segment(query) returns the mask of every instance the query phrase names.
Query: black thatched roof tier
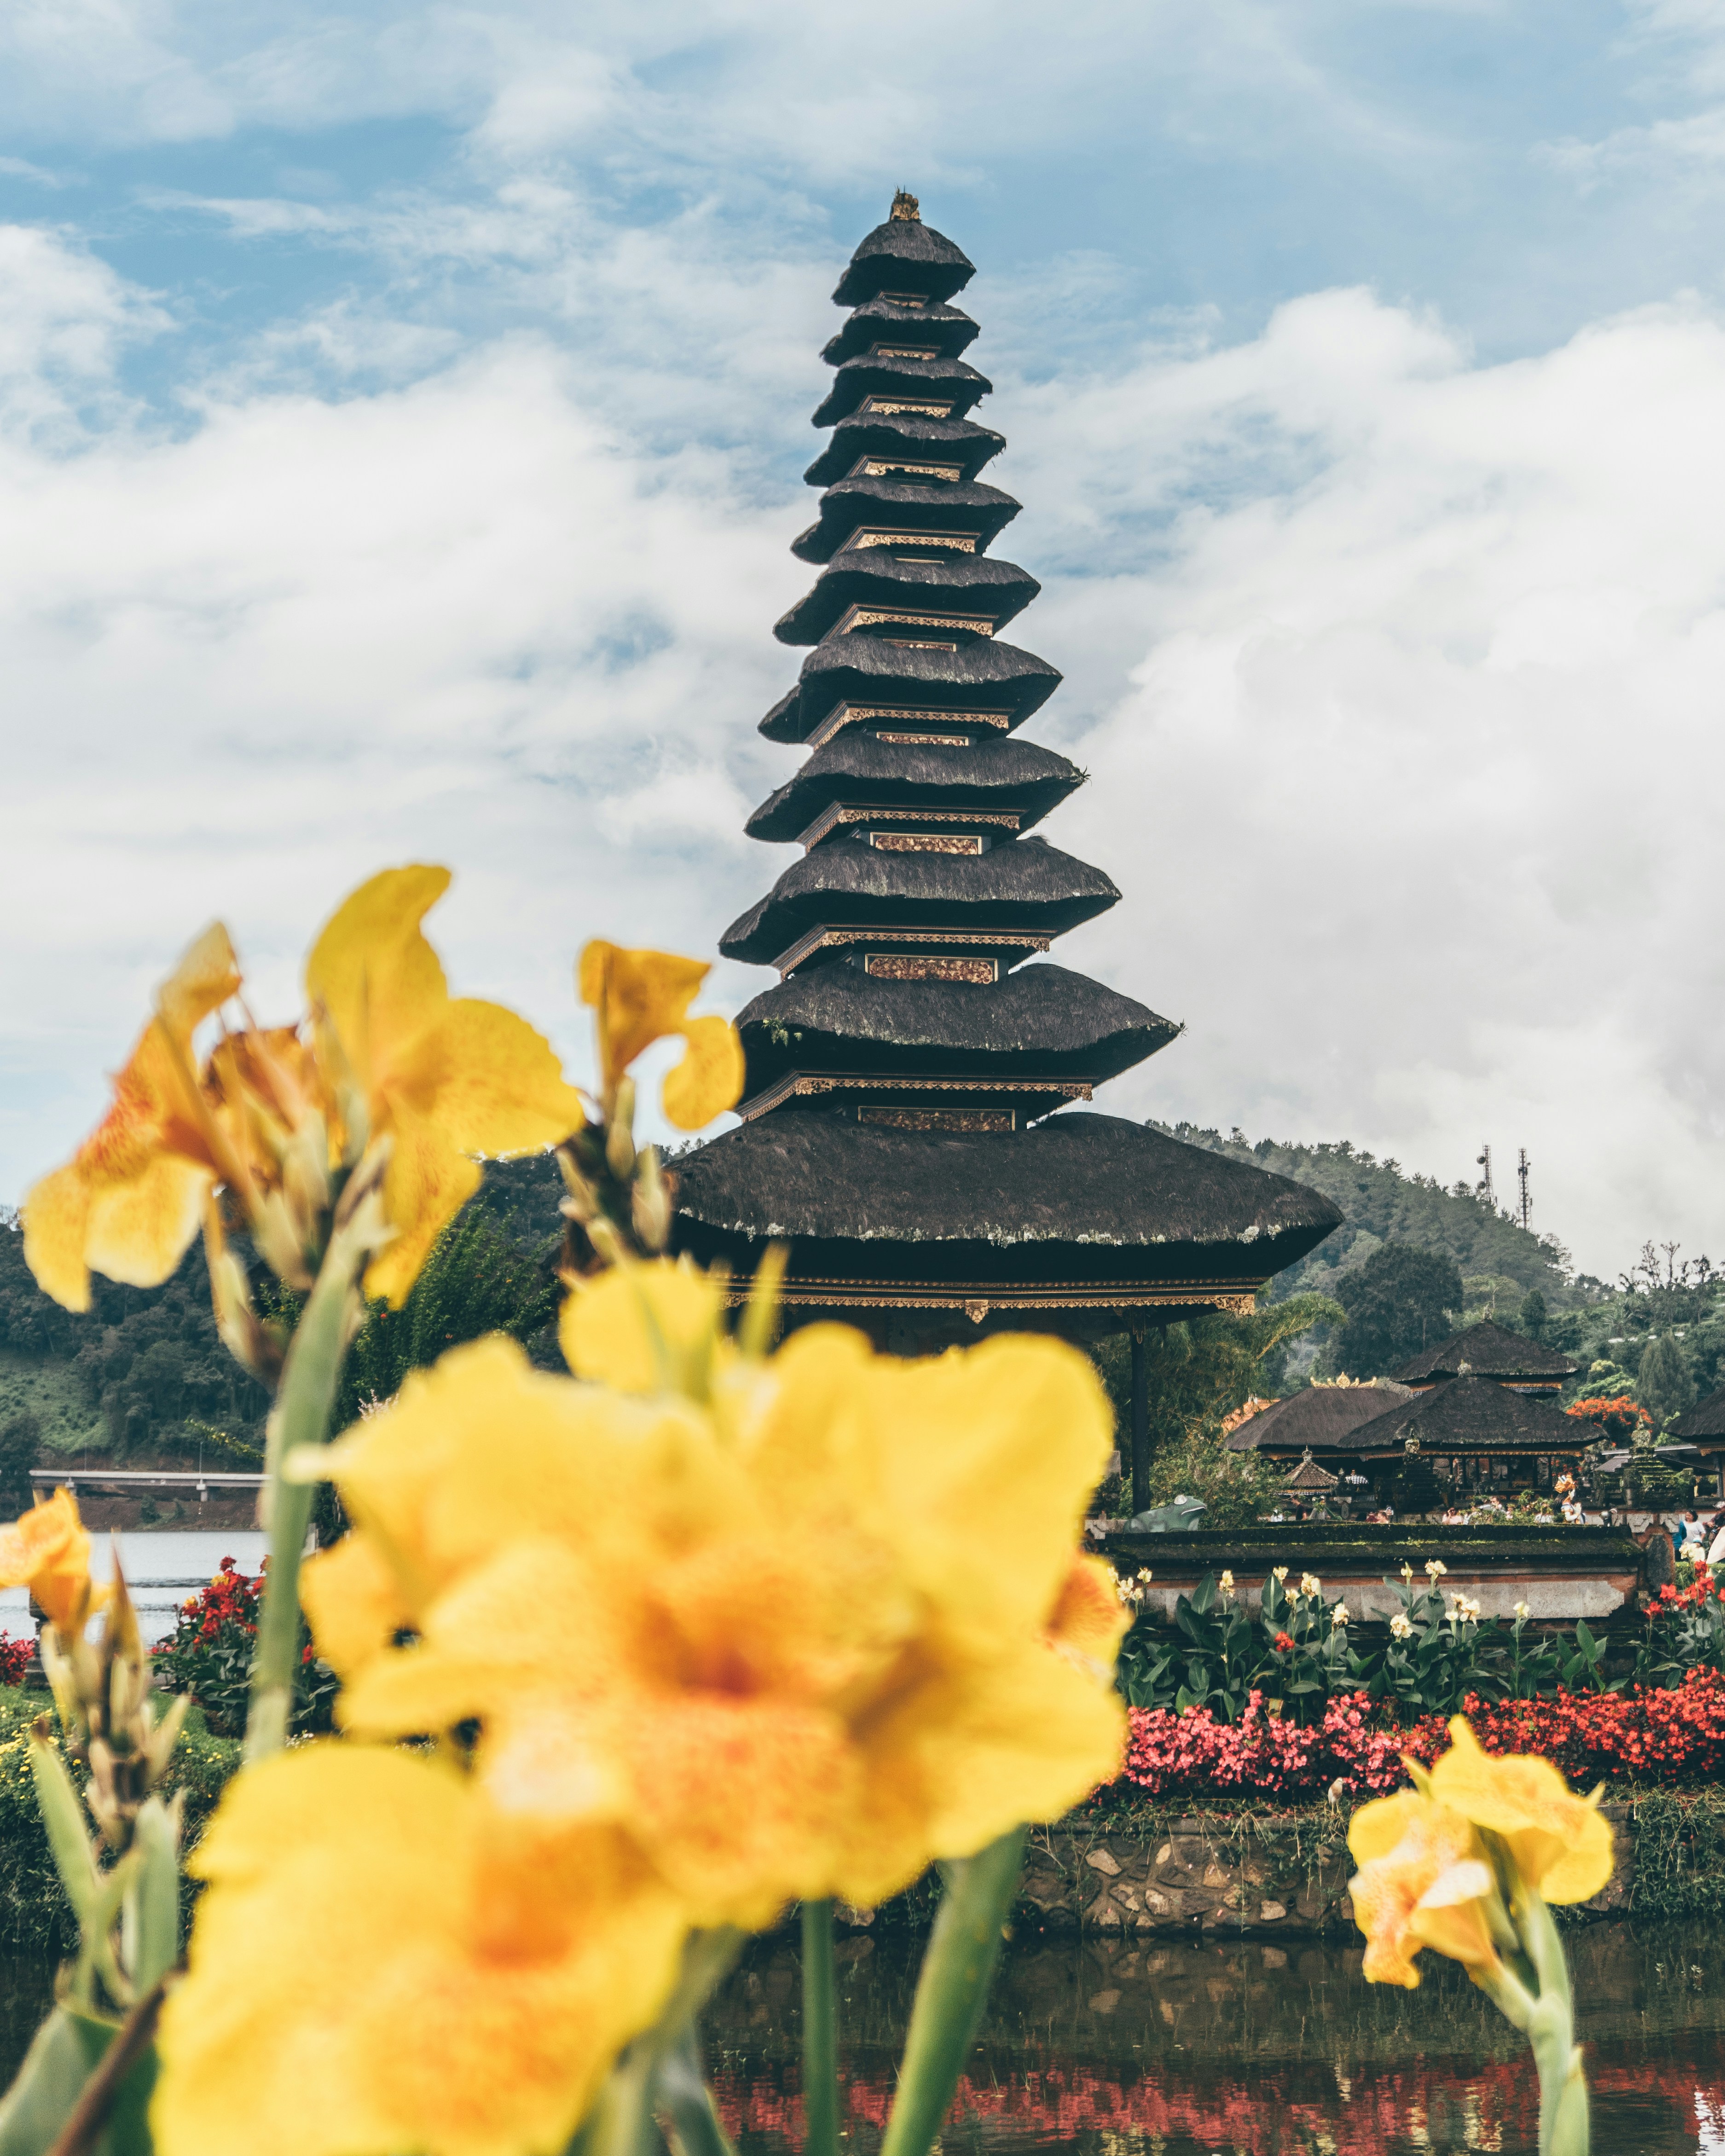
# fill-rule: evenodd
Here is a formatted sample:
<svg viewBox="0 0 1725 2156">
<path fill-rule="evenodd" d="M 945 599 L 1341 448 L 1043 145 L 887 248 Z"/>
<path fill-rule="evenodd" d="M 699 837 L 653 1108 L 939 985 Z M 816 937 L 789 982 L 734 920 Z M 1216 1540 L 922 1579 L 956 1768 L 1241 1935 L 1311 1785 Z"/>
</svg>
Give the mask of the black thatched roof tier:
<svg viewBox="0 0 1725 2156">
<path fill-rule="evenodd" d="M 829 964 L 798 972 L 748 1004 L 737 1020 L 747 1060 L 747 1095 L 757 1093 L 792 1070 L 966 1075 L 982 1071 L 1011 1078 L 1031 1075 L 1101 1083 L 1142 1061 L 1177 1034 L 1178 1025 L 1086 977 L 1046 963 L 1035 962 L 988 985 L 947 980 L 874 978 L 855 964 Z"/>
<path fill-rule="evenodd" d="M 1416 1440 L 1422 1455 L 1515 1453 L 1538 1455 L 1579 1455 L 1598 1435 L 1594 1424 L 1570 1416 L 1543 1398 L 1518 1392 L 1482 1376 L 1456 1377 L 1417 1393 L 1345 1435 L 1335 1449 L 1348 1455 L 1389 1457 L 1404 1453 L 1409 1440 Z"/>
<path fill-rule="evenodd" d="M 1000 844 L 978 855 L 884 851 L 853 839 L 821 845 L 786 869 L 768 896 L 737 920 L 720 939 L 722 955 L 747 963 L 769 963 L 808 928 L 826 923 L 1018 929 L 1040 934 L 1061 934 L 1117 903 L 1120 891 L 1103 873 L 1033 837 Z"/>
<path fill-rule="evenodd" d="M 960 808 L 1010 810 L 1019 815 L 1020 832 L 1029 829 L 1085 782 L 1085 773 L 1063 757 L 1029 742 L 1004 738 L 983 740 L 969 747 L 881 740 L 873 731 L 850 726 L 808 758 L 793 778 L 753 813 L 745 828 L 751 837 L 770 842 L 795 841 L 829 807 L 846 803 L 886 807 L 922 803 L 944 810 Z"/>
<path fill-rule="evenodd" d="M 1106 1287 L 1126 1305 L 1214 1306 L 1245 1294 L 1313 1247 L 1341 1219 L 1327 1199 L 1288 1180 L 1118 1118 L 1071 1110 L 1022 1131 L 917 1130 L 856 1121 L 853 1111 L 802 1110 L 777 1111 L 721 1135 L 677 1162 L 676 1243 L 706 1260 L 723 1257 L 749 1271 L 766 1242 L 791 1240 L 788 1302 L 807 1306 L 814 1281 L 831 1287 L 814 1296 L 842 1309 L 847 1286 L 853 1301 L 891 1301 L 895 1282 L 942 1283 L 959 1292 L 1040 1289 L 1043 1303 L 1081 1309 L 1086 1286 Z"/>
<path fill-rule="evenodd" d="M 987 634 L 1009 621 L 1034 598 L 1041 588 L 1038 582 L 1018 565 L 990 557 L 930 551 L 907 560 L 885 548 L 846 549 L 822 574 L 810 591 L 780 619 L 773 631 L 780 642 L 793 644 L 816 644 L 833 632 L 854 608 L 907 618 L 903 634 L 935 636 L 950 633 L 950 620 L 971 623 L 970 634 Z"/>
<path fill-rule="evenodd" d="M 865 413 L 839 421 L 826 446 L 803 475 L 808 484 L 824 487 L 846 477 L 874 475 L 971 481 L 1005 445 L 1003 436 L 972 421 Z M 884 468 L 878 473 L 869 472 L 866 466 L 879 464 Z"/>
<path fill-rule="evenodd" d="M 870 352 L 844 362 L 832 386 L 811 417 L 814 426 L 827 427 L 856 413 L 865 399 L 871 399 L 870 411 L 886 410 L 903 400 L 914 412 L 918 406 L 933 404 L 946 408 L 937 413 L 916 412 L 916 416 L 963 419 L 993 388 L 991 382 L 968 363 L 957 359 L 899 357 Z"/>
<path fill-rule="evenodd" d="M 963 311 L 937 302 L 911 308 L 877 298 L 855 309 L 824 348 L 820 357 L 834 367 L 878 346 L 920 350 L 947 359 L 958 357 L 978 334 L 978 325 Z"/>
<path fill-rule="evenodd" d="M 1686 1411 L 1671 1424 L 1668 1435 L 1680 1441 L 1709 1445 L 1713 1441 L 1725 1440 L 1725 1389 L 1720 1389 Z"/>
<path fill-rule="evenodd" d="M 911 536 L 925 532 L 971 538 L 977 553 L 983 552 L 1021 506 L 1010 495 L 983 484 L 941 483 L 925 486 L 873 477 L 839 481 L 822 495 L 817 520 L 794 541 L 790 552 L 798 558 L 813 563 L 825 563 L 860 530 L 899 532 Z"/>
<path fill-rule="evenodd" d="M 949 300 L 974 275 L 973 265 L 955 244 L 919 219 L 894 218 L 869 233 L 859 245 L 832 295 L 836 304 L 852 307 L 865 304 L 884 293 L 916 295 L 935 301 Z"/>
<path fill-rule="evenodd" d="M 819 644 L 804 661 L 796 686 L 760 721 L 759 731 L 769 740 L 793 743 L 808 741 L 845 705 L 898 719 L 920 711 L 986 713 L 1004 718 L 1003 732 L 1015 728 L 1038 710 L 1059 685 L 1062 675 L 1044 659 L 999 639 L 978 639 L 954 650 L 917 649 L 877 638 L 849 635 Z"/>
<path fill-rule="evenodd" d="M 1414 1356 L 1393 1374 L 1400 1383 L 1420 1385 L 1456 1377 L 1465 1367 L 1472 1375 L 1512 1383 L 1556 1384 L 1574 1374 L 1578 1366 L 1567 1356 L 1488 1321 L 1481 1321 Z"/>
<path fill-rule="evenodd" d="M 1227 1435 L 1227 1447 L 1241 1451 L 1261 1450 L 1274 1455 L 1336 1450 L 1351 1432 L 1397 1404 L 1416 1397 L 1409 1388 L 1382 1379 L 1358 1384 L 1315 1384 L 1274 1403 L 1236 1427 Z"/>
</svg>

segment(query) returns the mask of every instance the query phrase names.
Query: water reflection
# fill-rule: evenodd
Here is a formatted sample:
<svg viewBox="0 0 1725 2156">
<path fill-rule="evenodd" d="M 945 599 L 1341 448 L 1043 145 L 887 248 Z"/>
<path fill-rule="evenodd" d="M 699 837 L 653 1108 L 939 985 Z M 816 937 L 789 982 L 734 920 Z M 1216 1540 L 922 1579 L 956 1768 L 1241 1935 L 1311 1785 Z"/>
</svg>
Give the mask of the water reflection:
<svg viewBox="0 0 1725 2156">
<path fill-rule="evenodd" d="M 1291 1940 L 1281 1945 L 1053 1943 L 1045 1938 L 1011 1947 L 943 2150 L 1067 2149 L 1106 2156 L 1409 2156 L 1419 2150 L 1534 2156 L 1538 2095 L 1522 2042 L 1453 1965 L 1440 1963 L 1413 1994 L 1364 1984 L 1358 1949 Z M 1589 2049 L 1599 2156 L 1725 2155 L 1725 1984 L 1717 1967 L 1717 1936 L 1703 1928 L 1608 1925 L 1571 1934 L 1581 2035 Z M 709 2016 L 710 2046 L 725 2115 L 747 2156 L 774 2156 L 800 2143 L 796 1952 L 783 1942 L 760 1942 L 739 1969 Z M 872 2148 L 890 2105 L 894 2060 L 914 1980 L 917 1947 L 901 1938 L 861 1935 L 841 1943 L 840 1989 L 850 2147 Z"/>
<path fill-rule="evenodd" d="M 1414 2156 L 1414 2152 L 1491 2152 L 1492 2156 L 1535 2156 L 1538 2097 L 1521 2042 L 1452 1964 L 1436 1963 L 1416 1994 L 1365 1985 L 1358 1949 L 1301 1943 L 1151 1947 L 1040 1939 L 1009 1947 L 978 2048 L 942 2145 L 944 2156 L 1067 2149 L 1085 2156 Z M 1702 1926 L 1646 1928 L 1613 1924 L 1570 1934 L 1581 2031 L 1589 2052 L 1597 2156 L 1725 2156 L 1725 1992 L 1713 1932 Z M 798 2066 L 799 1970 L 794 1947 L 774 1938 L 756 1943 L 708 2015 L 709 2051 L 722 2112 L 743 2156 L 783 2156 L 802 2143 Z M 841 1940 L 839 1980 L 849 2148 L 861 2156 L 879 2143 L 920 1946 L 891 1933 Z M 52 1994 L 52 1965 L 33 1959 L 0 1963 L 0 2076 L 9 2082 Z"/>
</svg>

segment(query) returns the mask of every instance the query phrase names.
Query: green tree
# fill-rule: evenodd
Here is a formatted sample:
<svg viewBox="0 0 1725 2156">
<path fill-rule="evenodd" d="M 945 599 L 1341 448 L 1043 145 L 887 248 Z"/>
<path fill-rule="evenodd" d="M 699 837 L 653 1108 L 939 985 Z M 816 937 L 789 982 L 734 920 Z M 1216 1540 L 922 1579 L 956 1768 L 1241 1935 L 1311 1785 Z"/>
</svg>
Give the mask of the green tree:
<svg viewBox="0 0 1725 2156">
<path fill-rule="evenodd" d="M 26 1411 L 10 1417 L 0 1429 L 0 1505 L 10 1514 L 23 1511 L 32 1502 L 33 1489 L 29 1479 L 30 1471 L 37 1464 L 44 1438 L 39 1420 L 34 1414 Z"/>
<path fill-rule="evenodd" d="M 1548 1308 L 1544 1295 L 1537 1287 L 1529 1291 L 1521 1303 L 1519 1316 L 1520 1330 L 1527 1337 L 1536 1341 L 1543 1340 L 1548 1322 Z"/>
<path fill-rule="evenodd" d="M 1415 1354 L 1449 1337 L 1463 1305 L 1461 1273 L 1451 1258 L 1407 1242 L 1387 1242 L 1361 1265 L 1337 1279 L 1335 1291 L 1346 1312 L 1346 1322 L 1332 1349 L 1338 1368 L 1359 1379 L 1387 1374 Z"/>
<path fill-rule="evenodd" d="M 1638 1400 L 1651 1416 L 1656 1430 L 1661 1430 L 1695 1400 L 1694 1378 L 1681 1344 L 1669 1332 L 1659 1334 L 1643 1352 L 1638 1368 L 1635 1389 Z"/>
<path fill-rule="evenodd" d="M 336 1427 L 356 1418 L 365 1404 L 393 1398 L 410 1371 L 430 1364 L 450 1348 L 498 1332 L 526 1343 L 553 1325 L 559 1298 L 555 1270 L 549 1260 L 522 1250 L 481 1203 L 470 1204 L 444 1230 L 399 1311 L 375 1302 L 349 1351 L 336 1406 Z"/>
</svg>

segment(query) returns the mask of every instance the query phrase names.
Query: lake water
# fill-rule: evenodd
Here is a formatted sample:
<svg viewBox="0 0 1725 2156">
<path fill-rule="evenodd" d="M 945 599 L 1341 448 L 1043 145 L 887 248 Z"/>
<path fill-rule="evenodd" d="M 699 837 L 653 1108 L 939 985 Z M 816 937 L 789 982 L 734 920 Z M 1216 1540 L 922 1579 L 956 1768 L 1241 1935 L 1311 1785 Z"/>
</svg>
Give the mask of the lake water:
<svg viewBox="0 0 1725 2156">
<path fill-rule="evenodd" d="M 1015 2156 L 1057 2149 L 1083 2156 L 1417 2156 L 1446 2151 L 1535 2156 L 1538 2097 L 1524 2046 L 1454 1965 L 1437 1961 L 1417 1993 L 1366 1985 L 1346 1942 L 1122 1947 L 1037 1938 L 1007 1948 L 988 2015 L 941 2144 L 942 2156 Z M 1725 1980 L 1714 1929 L 1606 1924 L 1568 1935 L 1593 2097 L 1594 2156 L 1725 2156 Z M 755 1943 L 706 2016 L 708 2056 L 722 2113 L 742 2156 L 788 2156 L 803 2139 L 798 2061 L 799 1974 L 794 1945 L 773 1938 Z M 839 1989 L 846 2150 L 864 2156 L 879 2146 L 921 1945 L 899 1933 L 841 1938 Z M 0 2078 L 9 2080 L 51 1995 L 52 1969 L 34 1960 L 0 1964 Z"/>
<path fill-rule="evenodd" d="M 92 1535 L 90 1568 L 94 1578 L 112 1578 L 112 1540 L 121 1543 L 121 1560 L 137 1614 L 141 1635 L 147 1643 L 166 1636 L 173 1628 L 179 1604 L 211 1578 L 223 1557 L 231 1555 L 243 1569 L 255 1576 L 267 1548 L 267 1537 L 255 1530 L 182 1531 L 165 1530 Z M 34 1629 L 28 1612 L 28 1590 L 19 1588 L 0 1590 L 0 1632 L 22 1638 Z"/>
<path fill-rule="evenodd" d="M 1435 2151 L 1535 2156 L 1538 2101 L 1525 2045 L 1454 1965 L 1425 1956 L 1430 1972 L 1416 1993 L 1365 1984 L 1358 1946 L 1336 1943 L 1171 1943 L 1142 1948 L 1039 1938 L 1008 1947 L 983 2033 L 942 2143 L 943 2156 L 1068 2149 L 1083 2156 L 1405 2156 Z M 1595 2156 L 1725 2156 L 1725 1978 L 1718 1932 L 1707 1927 L 1604 1925 L 1569 1933 L 1580 2030 L 1589 2062 Z M 800 2144 L 798 1958 L 792 1944 L 763 1940 L 754 1946 L 708 2016 L 709 2052 L 727 2123 L 745 2156 L 779 2156 Z M 840 1996 L 849 2150 L 877 2146 L 921 1949 L 915 1941 L 865 1934 L 841 1938 Z"/>
</svg>

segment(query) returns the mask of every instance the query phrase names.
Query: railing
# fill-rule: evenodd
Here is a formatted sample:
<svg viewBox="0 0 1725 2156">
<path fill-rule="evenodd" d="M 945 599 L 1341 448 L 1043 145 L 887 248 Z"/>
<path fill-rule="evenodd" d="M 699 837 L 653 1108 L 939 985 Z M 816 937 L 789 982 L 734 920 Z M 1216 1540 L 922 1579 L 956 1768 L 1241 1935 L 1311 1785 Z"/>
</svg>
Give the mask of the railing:
<svg viewBox="0 0 1725 2156">
<path fill-rule="evenodd" d="M 133 1489 L 158 1488 L 166 1490 L 195 1488 L 199 1502 L 206 1501 L 210 1487 L 223 1490 L 262 1488 L 266 1477 L 260 1472 L 144 1471 L 69 1468 L 29 1471 L 32 1483 L 67 1488 L 75 1495 L 80 1487 L 117 1489 L 122 1493 Z"/>
</svg>

